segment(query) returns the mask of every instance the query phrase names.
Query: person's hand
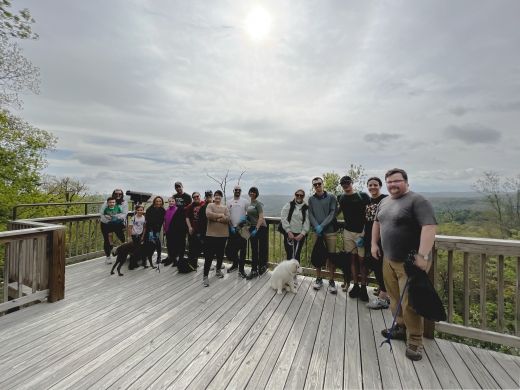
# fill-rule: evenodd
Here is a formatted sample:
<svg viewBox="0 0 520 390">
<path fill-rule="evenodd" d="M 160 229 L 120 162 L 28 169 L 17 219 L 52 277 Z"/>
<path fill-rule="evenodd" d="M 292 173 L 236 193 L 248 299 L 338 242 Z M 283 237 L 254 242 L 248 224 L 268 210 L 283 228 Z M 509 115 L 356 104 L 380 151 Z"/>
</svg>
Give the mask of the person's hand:
<svg viewBox="0 0 520 390">
<path fill-rule="evenodd" d="M 152 241 L 153 239 L 153 234 L 151 231 L 149 234 L 149 240 Z"/>
<path fill-rule="evenodd" d="M 234 226 L 230 226 L 230 231 L 232 234 L 236 234 L 236 230 Z"/>
<path fill-rule="evenodd" d="M 372 245 L 371 254 L 374 259 L 379 260 L 381 256 L 380 250 L 378 246 L 379 245 Z"/>
<path fill-rule="evenodd" d="M 257 234 L 258 230 L 255 228 L 251 233 L 251 237 L 253 237 Z"/>
<path fill-rule="evenodd" d="M 428 261 L 424 259 L 419 256 L 417 256 L 415 257 L 415 261 L 414 263 L 416 267 L 422 270 L 426 270 L 427 264 Z"/>
<path fill-rule="evenodd" d="M 191 226 L 189 229 L 189 234 L 192 235 L 194 231 L 194 230 Z"/>
<path fill-rule="evenodd" d="M 240 221 L 240 223 L 245 223 L 247 219 L 247 217 L 245 216 L 243 216 Z"/>
<path fill-rule="evenodd" d="M 299 234 L 295 237 L 294 238 L 297 242 L 301 241 L 304 237 L 304 235 L 303 234 Z"/>
<path fill-rule="evenodd" d="M 288 236 L 290 239 L 294 239 L 295 237 L 292 232 L 288 232 Z"/>
<path fill-rule="evenodd" d="M 359 237 L 356 244 L 358 248 L 359 247 L 363 247 L 364 243 L 364 239 L 363 237 Z"/>
<path fill-rule="evenodd" d="M 319 236 L 323 231 L 323 227 L 319 225 L 315 227 L 315 231 Z"/>
</svg>

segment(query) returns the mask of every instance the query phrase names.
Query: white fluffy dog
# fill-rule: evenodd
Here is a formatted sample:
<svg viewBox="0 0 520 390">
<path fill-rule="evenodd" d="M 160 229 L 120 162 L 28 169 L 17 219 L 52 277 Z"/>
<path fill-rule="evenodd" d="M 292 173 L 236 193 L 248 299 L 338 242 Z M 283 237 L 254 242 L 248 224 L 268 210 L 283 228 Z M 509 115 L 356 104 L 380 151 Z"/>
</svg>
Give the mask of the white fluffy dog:
<svg viewBox="0 0 520 390">
<path fill-rule="evenodd" d="M 277 294 L 282 294 L 282 290 L 284 287 L 287 291 L 291 291 L 296 294 L 298 292 L 295 288 L 293 279 L 296 274 L 303 272 L 298 261 L 294 259 L 291 260 L 285 260 L 278 264 L 278 265 L 274 270 L 271 277 L 271 288 L 277 290 Z"/>
</svg>

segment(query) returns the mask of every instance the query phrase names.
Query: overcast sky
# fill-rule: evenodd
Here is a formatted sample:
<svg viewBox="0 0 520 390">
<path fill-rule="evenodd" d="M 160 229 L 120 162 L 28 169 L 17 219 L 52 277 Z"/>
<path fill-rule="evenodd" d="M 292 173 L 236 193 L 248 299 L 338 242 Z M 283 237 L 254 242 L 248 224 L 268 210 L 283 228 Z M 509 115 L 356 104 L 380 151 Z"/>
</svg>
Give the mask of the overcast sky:
<svg viewBox="0 0 520 390">
<path fill-rule="evenodd" d="M 231 178 L 243 171 L 242 186 L 256 185 L 263 194 L 291 194 L 297 187 L 310 188 L 311 177 L 333 170 L 343 175 L 351 163 L 363 165 L 369 175 L 383 175 L 388 168 L 399 167 L 408 171 L 411 189 L 422 191 L 470 191 L 469 184 L 491 169 L 506 177 L 519 174 L 520 120 L 520 1 L 341 1 L 337 0 L 237 1 L 115 1 L 67 1 L 15 0 L 12 10 L 28 7 L 37 23 L 32 28 L 41 38 L 33 42 L 18 41 L 33 64 L 41 68 L 41 95 L 22 97 L 25 103 L 21 116 L 35 126 L 52 132 L 58 139 L 57 152 L 49 155 L 48 173 L 85 180 L 92 190 L 105 193 L 117 188 L 147 191 L 166 195 L 174 191 L 174 181 L 182 181 L 187 192 L 218 188 L 205 174 L 221 176 L 229 169 Z M 259 26 L 255 28 L 248 17 L 255 8 Z"/>
</svg>

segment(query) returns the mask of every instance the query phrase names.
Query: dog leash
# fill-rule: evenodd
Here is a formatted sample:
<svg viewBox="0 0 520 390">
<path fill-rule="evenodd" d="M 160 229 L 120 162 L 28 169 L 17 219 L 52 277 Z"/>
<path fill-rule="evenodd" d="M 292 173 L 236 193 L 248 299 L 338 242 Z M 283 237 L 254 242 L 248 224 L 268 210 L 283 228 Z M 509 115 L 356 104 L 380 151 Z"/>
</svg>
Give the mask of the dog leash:
<svg viewBox="0 0 520 390">
<path fill-rule="evenodd" d="M 287 243 L 292 246 L 293 252 L 293 257 L 291 258 L 295 259 L 296 257 L 296 253 L 297 253 L 300 242 L 301 241 L 297 241 L 296 244 L 296 249 L 294 243 L 295 240 L 292 239 L 288 237 L 287 239 Z"/>
<path fill-rule="evenodd" d="M 388 343 L 390 347 L 390 351 L 392 352 L 392 347 L 391 342 L 390 340 L 396 323 L 396 319 L 400 309 L 401 308 L 402 300 L 406 291 L 407 285 L 410 278 L 411 277 L 407 277 L 403 290 L 403 291 L 400 297 L 397 308 L 394 315 L 392 325 L 390 329 L 386 340 L 385 340 L 381 343 L 380 347 L 382 347 L 384 343 Z"/>
</svg>

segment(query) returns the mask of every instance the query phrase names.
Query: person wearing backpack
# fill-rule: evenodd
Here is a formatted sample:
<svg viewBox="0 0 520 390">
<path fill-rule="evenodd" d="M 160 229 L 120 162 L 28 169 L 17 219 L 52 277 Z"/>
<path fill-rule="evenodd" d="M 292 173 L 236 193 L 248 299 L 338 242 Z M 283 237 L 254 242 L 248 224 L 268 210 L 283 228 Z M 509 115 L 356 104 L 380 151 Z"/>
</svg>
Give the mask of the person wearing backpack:
<svg viewBox="0 0 520 390">
<path fill-rule="evenodd" d="M 284 235 L 284 245 L 286 253 L 286 259 L 296 259 L 300 263 L 300 256 L 302 248 L 305 242 L 306 236 L 310 228 L 310 224 L 308 216 L 308 205 L 304 202 L 305 192 L 302 188 L 295 191 L 294 199 L 286 204 L 283 208 L 281 214 L 281 220 L 277 230 Z"/>
<path fill-rule="evenodd" d="M 364 261 L 365 252 L 364 249 L 364 241 L 366 217 L 366 208 L 370 203 L 370 197 L 367 193 L 354 191 L 352 177 L 345 175 L 340 180 L 340 184 L 343 189 L 344 193 L 338 196 L 338 213 L 343 212 L 343 217 L 345 221 L 343 235 L 343 247 L 344 251 L 351 254 L 351 270 L 354 283 L 349 295 L 352 298 L 360 297 L 362 301 L 368 302 L 367 283 L 368 269 Z M 344 292 L 348 291 L 349 287 L 349 282 L 347 279 L 342 287 Z M 361 288 L 359 285 L 359 276 L 361 270 Z"/>
</svg>

